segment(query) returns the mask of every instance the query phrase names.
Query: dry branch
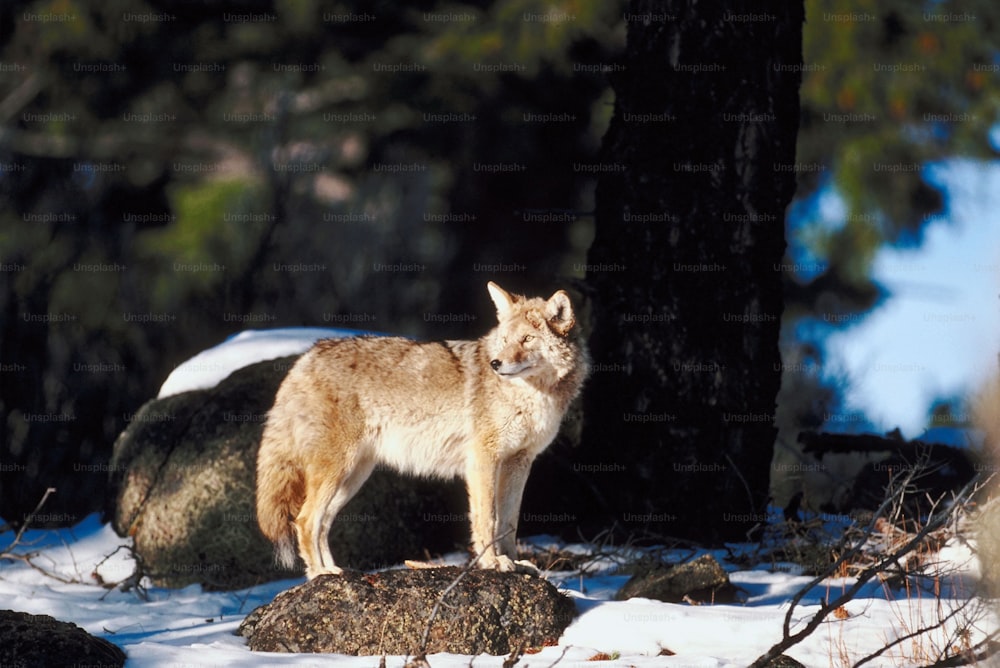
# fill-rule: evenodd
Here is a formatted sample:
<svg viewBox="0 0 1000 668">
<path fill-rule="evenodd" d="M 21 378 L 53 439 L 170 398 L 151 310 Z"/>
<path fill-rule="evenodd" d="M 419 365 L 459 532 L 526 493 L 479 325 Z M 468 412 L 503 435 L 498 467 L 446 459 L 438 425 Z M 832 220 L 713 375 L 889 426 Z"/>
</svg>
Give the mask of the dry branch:
<svg viewBox="0 0 1000 668">
<path fill-rule="evenodd" d="M 793 596 L 783 622 L 782 639 L 752 663 L 750 668 L 762 668 L 813 633 L 831 614 L 854 599 L 864 586 L 893 567 L 905 563 L 907 556 L 914 553 L 936 532 L 954 521 L 965 505 L 984 483 L 978 475 L 960 491 L 948 507 L 942 508 L 943 497 L 932 502 L 928 518 L 921 528 L 901 544 L 894 545 L 890 551 L 879 556 L 855 576 L 855 582 L 834 599 L 824 601 L 818 610 L 802 629 L 794 633 L 791 628 L 795 609 L 814 587 L 845 569 L 860 555 L 881 524 L 888 520 L 897 523 L 902 521 L 901 513 L 915 477 L 919 475 L 917 467 L 896 475 L 890 484 L 890 491 L 859 538 L 852 540 L 845 535 L 841 545 L 844 551 L 826 570 L 815 577 Z"/>
</svg>

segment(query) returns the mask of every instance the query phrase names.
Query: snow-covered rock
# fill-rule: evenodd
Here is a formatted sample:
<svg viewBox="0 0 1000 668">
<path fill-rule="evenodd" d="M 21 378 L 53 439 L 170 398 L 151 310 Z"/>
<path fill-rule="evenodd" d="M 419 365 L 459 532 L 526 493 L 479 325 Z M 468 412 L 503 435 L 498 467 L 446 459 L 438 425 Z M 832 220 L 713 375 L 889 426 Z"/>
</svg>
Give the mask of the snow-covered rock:
<svg viewBox="0 0 1000 668">
<path fill-rule="evenodd" d="M 304 353 L 318 340 L 326 338 L 338 338 L 374 334 L 366 331 L 332 328 L 280 328 L 265 330 L 247 330 L 234 335 L 217 345 L 201 352 L 176 367 L 160 387 L 158 399 L 192 390 L 212 388 L 234 371 L 257 362 Z"/>
</svg>

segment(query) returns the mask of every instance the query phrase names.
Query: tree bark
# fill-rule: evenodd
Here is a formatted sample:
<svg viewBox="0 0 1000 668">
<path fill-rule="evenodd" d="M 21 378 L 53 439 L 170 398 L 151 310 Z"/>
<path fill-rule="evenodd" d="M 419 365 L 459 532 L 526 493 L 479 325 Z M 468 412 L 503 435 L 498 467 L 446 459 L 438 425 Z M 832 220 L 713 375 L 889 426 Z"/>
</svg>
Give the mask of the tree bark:
<svg viewBox="0 0 1000 668">
<path fill-rule="evenodd" d="M 628 6 L 627 50 L 611 77 L 616 96 L 614 116 L 604 139 L 596 201 L 596 235 L 589 252 L 586 283 L 593 303 L 591 345 L 594 367 L 584 401 L 584 428 L 577 469 L 606 479 L 588 486 L 589 519 L 606 527 L 612 521 L 627 533 L 651 533 L 711 542 L 740 539 L 765 516 L 773 445 L 775 399 L 780 383 L 779 327 L 783 304 L 781 263 L 785 247 L 784 214 L 796 187 L 795 144 L 798 129 L 804 11 L 802 0 L 760 10 L 751 3 L 706 3 L 695 0 L 632 0 Z"/>
</svg>

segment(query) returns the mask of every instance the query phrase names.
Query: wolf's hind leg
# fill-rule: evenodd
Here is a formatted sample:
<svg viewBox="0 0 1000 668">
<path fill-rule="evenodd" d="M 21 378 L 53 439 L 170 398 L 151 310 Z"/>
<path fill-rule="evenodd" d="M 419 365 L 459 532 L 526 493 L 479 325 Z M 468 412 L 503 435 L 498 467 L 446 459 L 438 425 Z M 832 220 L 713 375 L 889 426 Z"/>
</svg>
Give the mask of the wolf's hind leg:
<svg viewBox="0 0 1000 668">
<path fill-rule="evenodd" d="M 371 474 L 374 468 L 374 461 L 368 460 L 356 465 L 350 473 L 333 491 L 328 497 L 318 518 L 316 534 L 319 538 L 318 548 L 323 568 L 332 573 L 341 573 L 341 569 L 335 565 L 330 548 L 329 534 L 336 516 L 343 508 L 356 494 Z"/>
<path fill-rule="evenodd" d="M 307 578 L 311 580 L 321 574 L 340 574 L 341 570 L 333 563 L 332 557 L 325 558 L 324 552 L 329 555 L 328 536 L 321 530 L 325 509 L 328 508 L 337 488 L 334 484 L 307 484 L 306 498 L 294 522 L 298 541 L 299 553 L 305 564 Z"/>
</svg>

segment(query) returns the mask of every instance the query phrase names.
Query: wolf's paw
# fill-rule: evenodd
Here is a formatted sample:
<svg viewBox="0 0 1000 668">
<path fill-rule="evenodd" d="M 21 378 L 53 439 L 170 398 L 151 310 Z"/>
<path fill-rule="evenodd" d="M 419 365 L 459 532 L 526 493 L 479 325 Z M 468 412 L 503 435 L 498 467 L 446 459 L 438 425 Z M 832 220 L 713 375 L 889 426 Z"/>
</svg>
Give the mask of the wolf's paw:
<svg viewBox="0 0 1000 668">
<path fill-rule="evenodd" d="M 317 568 L 306 568 L 306 576 L 309 581 L 323 575 L 333 575 L 338 576 L 342 574 L 343 572 L 341 568 L 335 566 L 332 568 L 325 568 L 321 567 Z"/>
<path fill-rule="evenodd" d="M 534 575 L 538 575 L 540 571 L 535 565 L 528 561 L 520 560 L 515 561 L 505 555 L 497 555 L 492 557 L 481 557 L 478 564 L 480 568 L 494 570 L 505 573 L 525 573 Z"/>
<path fill-rule="evenodd" d="M 516 570 L 516 566 L 512 560 L 504 555 L 484 554 L 477 559 L 476 566 L 481 569 L 486 570 L 495 570 L 501 572 L 512 572 Z"/>
<path fill-rule="evenodd" d="M 509 572 L 515 572 L 517 569 L 515 562 L 505 555 L 498 555 L 496 558 L 496 563 L 494 566 L 495 570 L 506 573 Z"/>
</svg>

